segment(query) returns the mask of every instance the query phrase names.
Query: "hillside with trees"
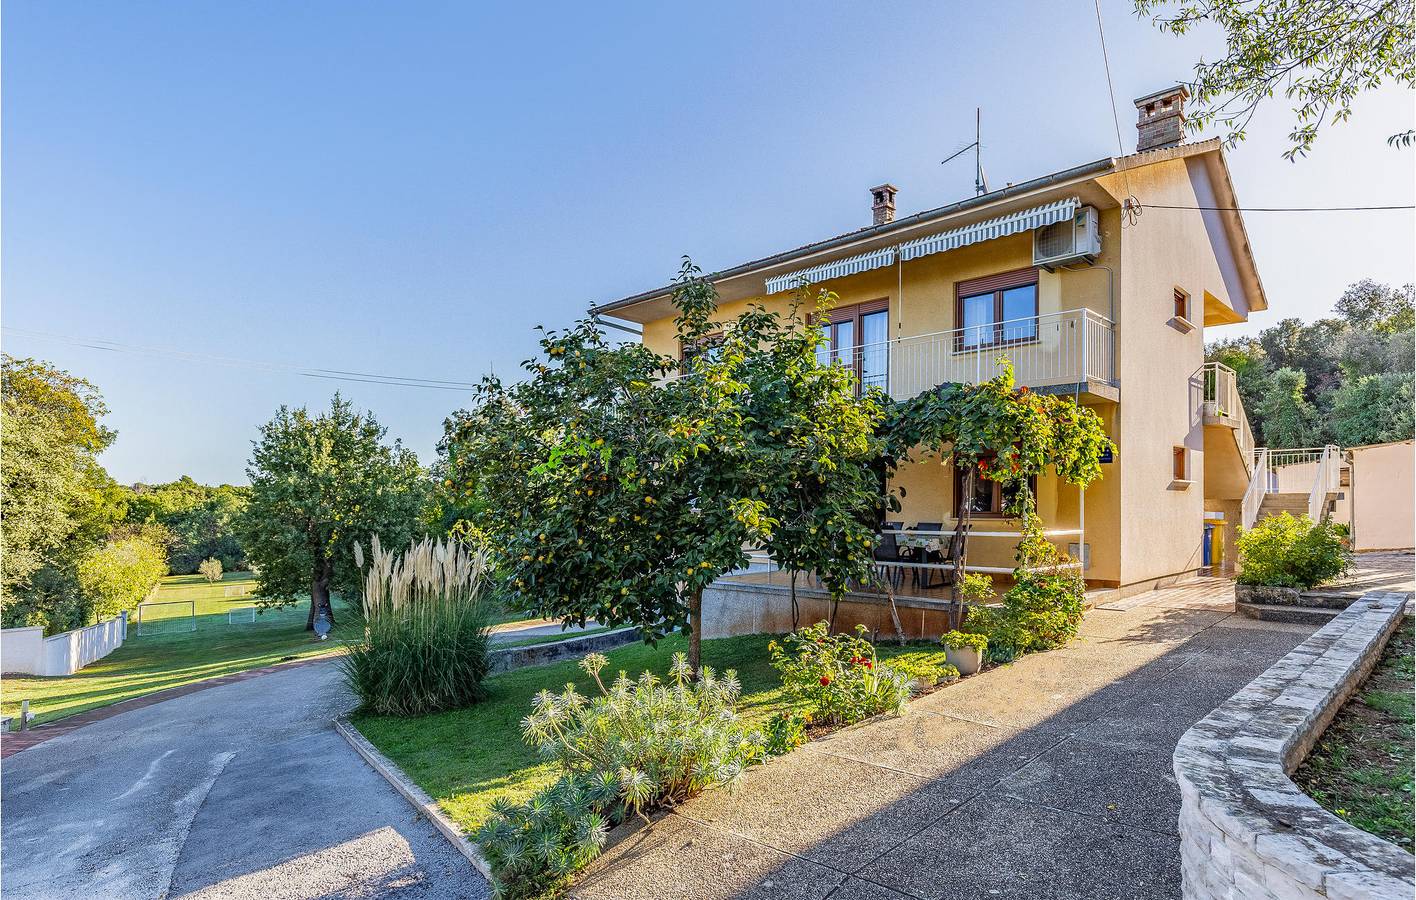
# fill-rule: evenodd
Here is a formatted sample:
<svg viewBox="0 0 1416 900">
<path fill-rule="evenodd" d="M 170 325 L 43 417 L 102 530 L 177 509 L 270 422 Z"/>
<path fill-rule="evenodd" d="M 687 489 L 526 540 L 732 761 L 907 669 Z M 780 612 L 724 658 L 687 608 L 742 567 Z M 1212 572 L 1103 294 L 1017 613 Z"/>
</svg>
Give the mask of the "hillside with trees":
<svg viewBox="0 0 1416 900">
<path fill-rule="evenodd" d="M 173 575 L 195 574 L 203 560 L 212 558 L 219 560 L 224 571 L 241 571 L 249 568 L 245 553 L 235 532 L 235 522 L 247 504 L 251 488 L 226 484 L 214 486 L 200 484 L 187 475 L 165 484 L 133 484 L 127 502 L 127 521 L 136 525 L 156 524 L 167 530 L 169 568 Z"/>
<path fill-rule="evenodd" d="M 1413 350 L 1416 346 L 1416 316 L 1413 312 L 1413 286 L 1392 287 L 1365 279 L 1348 287 L 1334 304 L 1333 316 L 1307 324 L 1296 318 L 1283 319 L 1257 336 L 1223 340 L 1207 346 L 1207 359 L 1228 365 L 1236 371 L 1239 391 L 1259 445 L 1277 449 L 1315 446 L 1332 443 L 1348 447 L 1413 438 Z"/>
</svg>

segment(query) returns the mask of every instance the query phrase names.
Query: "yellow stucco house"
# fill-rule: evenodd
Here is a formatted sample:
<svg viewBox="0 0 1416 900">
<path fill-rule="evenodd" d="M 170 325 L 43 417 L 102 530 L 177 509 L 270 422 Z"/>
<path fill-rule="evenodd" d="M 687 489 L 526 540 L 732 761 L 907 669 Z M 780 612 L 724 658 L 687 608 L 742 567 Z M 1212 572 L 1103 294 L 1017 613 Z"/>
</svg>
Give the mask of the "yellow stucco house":
<svg viewBox="0 0 1416 900">
<path fill-rule="evenodd" d="M 914 215 L 895 218 L 896 187 L 886 184 L 871 189 L 873 224 L 853 232 L 735 266 L 713 274 L 725 319 L 756 303 L 785 311 L 802 280 L 834 291 L 840 298 L 827 329 L 832 360 L 855 368 L 862 382 L 903 398 L 947 381 L 974 382 L 996 375 L 999 356 L 1012 360 L 1019 383 L 1041 391 L 1067 394 L 1099 413 L 1119 450 L 1103 464 L 1104 476 L 1084 492 L 1046 477 L 1036 485 L 1039 511 L 1051 538 L 1080 561 L 1091 587 L 1139 590 L 1181 578 L 1203 567 L 1206 523 L 1238 524 L 1253 472 L 1252 441 L 1228 371 L 1204 363 L 1206 329 L 1244 321 L 1267 306 L 1220 143 L 1184 143 L 1184 89 L 1177 87 L 1137 100 L 1140 139 L 1134 155 L 1101 159 Z M 896 486 L 906 489 L 898 525 L 948 533 L 955 525 L 960 478 L 936 459 L 903 471 Z M 678 354 L 670 289 L 666 286 L 593 307 L 593 315 L 641 331 L 644 344 L 661 353 Z M 969 568 L 1001 573 L 1012 567 L 1016 527 L 998 515 L 1000 500 L 991 482 L 983 481 L 971 503 L 974 526 L 968 545 Z M 906 579 L 899 593 L 910 596 L 914 579 Z"/>
</svg>

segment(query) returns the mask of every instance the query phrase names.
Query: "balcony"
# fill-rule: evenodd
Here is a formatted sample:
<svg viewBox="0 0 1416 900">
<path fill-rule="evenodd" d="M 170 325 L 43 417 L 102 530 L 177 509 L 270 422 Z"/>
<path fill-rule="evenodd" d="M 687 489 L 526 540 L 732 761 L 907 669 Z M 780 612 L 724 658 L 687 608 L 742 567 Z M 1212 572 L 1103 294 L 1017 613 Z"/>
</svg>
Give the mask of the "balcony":
<svg viewBox="0 0 1416 900">
<path fill-rule="evenodd" d="M 833 360 L 854 367 L 864 387 L 880 386 L 897 399 L 907 399 L 943 383 L 977 384 L 997 376 L 999 359 L 1005 357 L 1013 364 L 1017 384 L 1048 393 L 1091 393 L 1112 401 L 1119 398 L 1115 374 L 1115 327 L 1108 319 L 1084 308 L 985 324 L 832 351 Z"/>
</svg>

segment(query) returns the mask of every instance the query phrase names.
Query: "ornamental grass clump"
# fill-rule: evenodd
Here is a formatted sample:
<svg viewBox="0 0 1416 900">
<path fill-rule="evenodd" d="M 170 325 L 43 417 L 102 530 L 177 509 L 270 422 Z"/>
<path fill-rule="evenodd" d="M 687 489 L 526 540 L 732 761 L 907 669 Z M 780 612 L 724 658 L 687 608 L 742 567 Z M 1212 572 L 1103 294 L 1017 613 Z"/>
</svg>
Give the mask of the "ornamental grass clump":
<svg viewBox="0 0 1416 900">
<path fill-rule="evenodd" d="M 363 586 L 364 641 L 353 645 L 342 661 L 346 681 L 362 702 L 362 709 L 378 714 L 411 716 L 468 706 L 484 697 L 483 681 L 488 672 L 490 611 L 481 600 L 484 559 L 456 542 L 425 540 L 412 544 L 401 556 L 383 549 L 376 535 L 373 539 Z M 355 544 L 356 563 L 363 569 L 363 548 Z"/>
<path fill-rule="evenodd" d="M 741 689 L 734 670 L 718 675 L 706 665 L 695 683 L 685 653 L 675 653 L 666 682 L 647 672 L 632 680 L 623 670 L 608 687 L 600 677 L 609 660 L 601 654 L 589 654 L 580 664 L 594 684 L 599 696 L 585 697 L 570 683 L 560 692 L 542 691 L 534 698 L 532 711 L 522 722 L 523 738 L 563 772 L 558 782 L 521 804 L 499 802 L 475 837 L 493 871 L 496 895 L 503 898 L 532 897 L 549 891 L 592 860 L 602 849 L 608 829 L 627 817 L 683 801 L 708 788 L 736 782 L 746 767 L 764 756 L 764 736 L 740 722 L 734 708 Z"/>
<path fill-rule="evenodd" d="M 816 720 L 823 724 L 852 724 L 879 713 L 900 711 L 910 696 L 909 677 L 878 662 L 873 644 L 865 639 L 866 628 L 857 624 L 855 635 L 830 632 L 829 622 L 822 622 L 802 628 L 769 645 L 772 666 L 780 673 L 788 696 L 809 706 Z"/>
</svg>

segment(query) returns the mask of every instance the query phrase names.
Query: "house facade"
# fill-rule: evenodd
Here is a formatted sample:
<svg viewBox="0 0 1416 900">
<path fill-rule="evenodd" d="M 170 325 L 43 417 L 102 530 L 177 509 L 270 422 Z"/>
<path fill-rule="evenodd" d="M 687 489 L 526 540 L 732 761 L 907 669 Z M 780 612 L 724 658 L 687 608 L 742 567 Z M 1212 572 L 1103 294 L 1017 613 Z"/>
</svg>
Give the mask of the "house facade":
<svg viewBox="0 0 1416 900">
<path fill-rule="evenodd" d="M 895 217 L 896 187 L 886 184 L 871 189 L 873 225 L 713 274 L 724 321 L 757 304 L 785 312 L 802 283 L 831 290 L 840 297 L 825 329 L 831 361 L 854 368 L 861 381 L 903 399 L 945 382 L 977 382 L 997 375 L 999 358 L 1010 359 L 1019 385 L 1072 397 L 1098 414 L 1118 449 L 1103 465 L 1103 477 L 1084 491 L 1046 475 L 1036 485 L 1038 510 L 1050 538 L 1079 562 L 1090 586 L 1137 589 L 1177 580 L 1205 566 L 1206 522 L 1233 533 L 1253 479 L 1252 441 L 1230 372 L 1204 363 L 1205 330 L 1243 321 L 1267 307 L 1221 147 L 1216 141 L 1184 143 L 1182 87 L 1137 100 L 1139 143 L 1135 155 L 1102 159 L 914 215 Z M 898 473 L 899 526 L 948 534 L 956 522 L 964 479 L 938 459 L 921 461 Z M 1000 515 L 1002 500 L 992 482 L 980 481 L 969 501 L 973 526 L 968 545 L 969 568 L 998 574 L 1011 570 L 1018 527 Z M 595 316 L 636 325 L 645 344 L 659 353 L 679 355 L 669 286 L 592 307 Z"/>
</svg>

